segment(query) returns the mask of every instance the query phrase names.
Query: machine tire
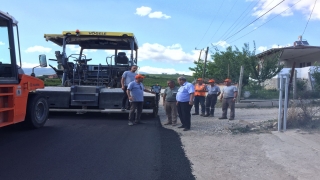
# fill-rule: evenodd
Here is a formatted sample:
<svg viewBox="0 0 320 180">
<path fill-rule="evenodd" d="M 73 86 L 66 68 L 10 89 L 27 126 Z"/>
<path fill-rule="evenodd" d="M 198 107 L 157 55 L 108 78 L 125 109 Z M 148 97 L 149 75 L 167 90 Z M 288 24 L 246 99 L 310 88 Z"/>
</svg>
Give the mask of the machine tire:
<svg viewBox="0 0 320 180">
<path fill-rule="evenodd" d="M 47 100 L 43 95 L 37 94 L 30 94 L 28 98 L 26 115 L 25 122 L 26 125 L 30 128 L 39 128 L 43 126 L 46 122 L 48 118 L 49 110 L 49 108 Z"/>
</svg>

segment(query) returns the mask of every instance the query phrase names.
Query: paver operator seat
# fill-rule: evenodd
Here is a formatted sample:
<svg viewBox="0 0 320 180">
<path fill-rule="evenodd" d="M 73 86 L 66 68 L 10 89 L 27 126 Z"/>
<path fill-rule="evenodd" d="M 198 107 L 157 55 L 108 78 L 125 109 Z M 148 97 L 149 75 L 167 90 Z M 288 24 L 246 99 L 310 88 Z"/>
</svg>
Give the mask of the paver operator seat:
<svg viewBox="0 0 320 180">
<path fill-rule="evenodd" d="M 128 57 L 127 57 L 125 52 L 119 52 L 116 58 L 116 60 L 115 64 L 118 65 L 128 65 L 129 63 L 129 61 Z"/>
</svg>

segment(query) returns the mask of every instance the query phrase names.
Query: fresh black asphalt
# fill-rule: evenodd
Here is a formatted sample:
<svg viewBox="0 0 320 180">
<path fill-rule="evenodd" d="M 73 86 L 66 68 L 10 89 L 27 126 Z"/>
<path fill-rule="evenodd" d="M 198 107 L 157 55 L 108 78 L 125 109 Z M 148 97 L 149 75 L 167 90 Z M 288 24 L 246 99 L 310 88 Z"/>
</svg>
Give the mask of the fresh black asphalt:
<svg viewBox="0 0 320 180">
<path fill-rule="evenodd" d="M 81 115 L 77 115 L 73 113 L 51 113 L 50 118 L 44 127 L 34 130 L 25 130 L 19 125 L 5 127 L 0 129 L 0 180 L 51 180 L 70 179 L 85 180 L 89 179 L 100 180 L 110 179 L 139 180 L 184 180 L 195 179 L 191 172 L 190 162 L 186 157 L 181 144 L 180 138 L 176 132 L 162 127 L 158 118 L 152 118 L 148 116 L 142 117 L 145 124 L 130 126 L 127 125 L 127 114 L 105 114 L 89 113 Z"/>
</svg>

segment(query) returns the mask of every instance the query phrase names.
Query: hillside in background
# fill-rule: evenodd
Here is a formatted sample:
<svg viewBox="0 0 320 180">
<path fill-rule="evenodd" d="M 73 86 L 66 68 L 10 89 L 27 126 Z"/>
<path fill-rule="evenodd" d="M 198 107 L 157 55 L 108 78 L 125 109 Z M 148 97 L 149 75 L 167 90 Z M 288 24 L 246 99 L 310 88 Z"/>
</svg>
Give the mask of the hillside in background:
<svg viewBox="0 0 320 180">
<path fill-rule="evenodd" d="M 51 75 L 55 74 L 55 71 L 51 68 L 44 68 L 38 67 L 34 69 L 34 72 L 36 76 Z M 34 68 L 22 68 L 25 74 L 29 75 L 32 73 L 32 69 Z"/>
<path fill-rule="evenodd" d="M 177 83 L 177 78 L 181 76 L 183 76 L 182 75 L 176 74 L 146 74 L 145 77 L 143 84 L 148 87 L 158 84 L 159 85 L 163 88 L 167 87 L 167 81 L 169 80 L 173 80 L 175 81 L 177 86 L 180 86 Z M 191 76 L 187 75 L 183 75 L 187 80 L 189 82 L 191 82 L 195 79 Z"/>
</svg>

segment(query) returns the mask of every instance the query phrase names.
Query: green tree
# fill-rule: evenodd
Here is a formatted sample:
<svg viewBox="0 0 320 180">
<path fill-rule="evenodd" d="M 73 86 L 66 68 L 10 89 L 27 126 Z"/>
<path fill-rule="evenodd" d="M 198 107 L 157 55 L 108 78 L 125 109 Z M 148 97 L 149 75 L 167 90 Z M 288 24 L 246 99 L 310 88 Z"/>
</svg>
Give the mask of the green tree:
<svg viewBox="0 0 320 180">
<path fill-rule="evenodd" d="M 227 47 L 225 51 L 216 50 L 216 52 L 211 56 L 212 60 L 207 62 L 207 68 L 205 73 L 206 77 L 213 78 L 217 81 L 221 82 L 226 78 L 230 78 L 233 82 L 237 82 L 239 79 L 241 66 L 245 67 L 244 68 L 243 79 L 243 86 L 248 85 L 249 81 L 249 77 L 257 81 L 259 85 L 266 80 L 270 79 L 279 73 L 284 66 L 278 64 L 279 58 L 279 53 L 269 56 L 262 60 L 256 57 L 255 52 L 256 48 L 254 42 L 254 49 L 255 50 L 251 51 L 248 43 L 245 43 L 241 51 L 235 46 L 234 48 L 231 46 Z M 194 72 L 193 77 L 200 77 L 202 76 L 204 60 L 194 61 L 195 67 L 189 68 L 189 69 Z"/>
<path fill-rule="evenodd" d="M 192 71 L 193 71 L 193 75 L 191 75 L 195 78 L 197 78 L 202 77 L 203 73 L 204 65 L 204 60 L 200 59 L 198 61 L 194 61 L 195 67 L 191 68 L 193 67 L 189 67 L 189 70 Z M 205 77 L 208 77 L 208 72 L 209 68 L 206 68 Z M 208 66 L 208 61 L 207 64 Z"/>
<path fill-rule="evenodd" d="M 240 72 L 240 68 L 243 64 L 245 70 L 243 76 L 243 85 L 245 85 L 248 83 L 249 73 L 248 73 L 245 62 L 247 58 L 243 51 L 242 53 L 237 47 L 232 48 L 230 45 L 226 50 L 227 51 L 222 51 L 216 52 L 213 56 L 213 64 L 209 66 L 214 68 L 210 70 L 210 74 L 215 78 L 220 81 L 224 80 L 226 78 L 230 78 L 233 82 L 237 82 L 239 80 Z"/>
<path fill-rule="evenodd" d="M 320 90 L 320 65 L 316 62 L 315 62 L 313 70 L 309 71 L 311 72 L 311 77 L 315 80 L 315 84 L 314 89 L 316 90 Z"/>
<path fill-rule="evenodd" d="M 247 55 L 249 57 L 246 62 L 248 70 L 249 70 L 250 74 L 250 78 L 251 78 L 257 81 L 258 85 L 261 85 L 265 81 L 272 78 L 278 74 L 283 68 L 283 65 L 279 63 L 279 58 L 281 53 L 280 51 L 264 57 L 265 58 L 259 59 L 255 54 L 255 43 L 254 46 L 254 50 L 250 51 L 248 46 L 244 46 L 244 51 Z"/>
</svg>

